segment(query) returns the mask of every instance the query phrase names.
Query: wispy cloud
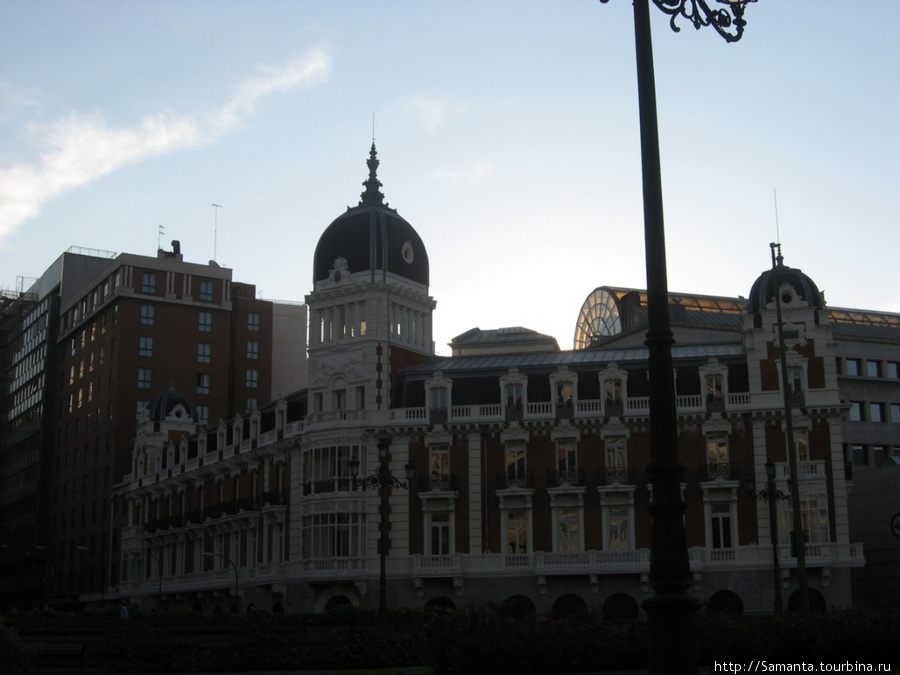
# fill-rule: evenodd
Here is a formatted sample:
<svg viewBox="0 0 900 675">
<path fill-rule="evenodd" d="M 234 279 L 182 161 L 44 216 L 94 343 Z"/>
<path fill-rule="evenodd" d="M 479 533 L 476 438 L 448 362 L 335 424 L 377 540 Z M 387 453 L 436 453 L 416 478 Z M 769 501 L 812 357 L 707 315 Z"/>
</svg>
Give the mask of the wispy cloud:
<svg viewBox="0 0 900 675">
<path fill-rule="evenodd" d="M 29 133 L 47 148 L 33 164 L 21 163 L 0 171 L 0 242 L 28 220 L 38 215 L 44 203 L 63 192 L 83 186 L 126 165 L 183 149 L 211 144 L 224 134 L 239 127 L 245 118 L 254 113 L 257 101 L 270 94 L 293 89 L 301 85 L 312 85 L 327 78 L 332 60 L 323 50 L 314 50 L 280 67 L 264 66 L 260 68 L 262 74 L 243 83 L 234 97 L 219 109 L 208 115 L 185 115 L 159 114 L 148 116 L 131 128 L 111 128 L 101 115 L 72 114 L 51 124 L 30 126 Z"/>
<path fill-rule="evenodd" d="M 434 133 L 438 127 L 446 123 L 448 119 L 466 112 L 465 106 L 453 103 L 445 98 L 440 98 L 424 94 L 419 94 L 408 99 L 404 104 L 406 111 L 415 116 L 429 134 Z"/>
<path fill-rule="evenodd" d="M 488 175 L 492 170 L 492 164 L 488 162 L 481 162 L 467 168 L 452 169 L 435 173 L 436 177 L 447 181 L 455 186 L 461 184 L 472 185 L 478 183 Z"/>
</svg>

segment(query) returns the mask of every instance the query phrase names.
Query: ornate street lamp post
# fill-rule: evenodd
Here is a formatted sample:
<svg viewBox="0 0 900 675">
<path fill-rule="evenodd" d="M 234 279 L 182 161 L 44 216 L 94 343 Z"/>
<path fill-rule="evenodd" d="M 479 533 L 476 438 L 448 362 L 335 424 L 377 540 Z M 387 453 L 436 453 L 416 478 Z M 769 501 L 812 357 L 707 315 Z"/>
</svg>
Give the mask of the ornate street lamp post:
<svg viewBox="0 0 900 675">
<path fill-rule="evenodd" d="M 779 555 L 778 528 L 776 508 L 778 501 L 791 500 L 790 496 L 775 488 L 775 466 L 773 460 L 767 460 L 765 464 L 767 479 L 766 487 L 756 494 L 756 499 L 768 502 L 770 533 L 772 542 L 773 562 L 774 602 L 774 613 L 780 613 L 784 610 L 781 592 L 781 579 Z"/>
<path fill-rule="evenodd" d="M 156 561 L 158 565 L 158 593 L 157 600 L 158 610 L 162 610 L 162 588 L 163 566 L 161 558 L 155 555 L 150 549 L 146 549 L 146 553 L 151 559 Z"/>
<path fill-rule="evenodd" d="M 235 575 L 235 585 L 234 594 L 237 602 L 240 598 L 239 593 L 239 579 L 237 565 L 227 556 L 225 554 L 212 552 L 203 552 L 202 556 L 207 558 L 220 557 L 233 568 Z"/>
<path fill-rule="evenodd" d="M 379 619 L 381 623 L 387 623 L 386 559 L 388 540 L 387 532 L 388 524 L 388 502 L 390 489 L 395 488 L 408 489 L 416 466 L 410 461 L 404 466 L 406 479 L 402 480 L 394 477 L 387 463 L 388 447 L 386 440 L 379 439 L 377 447 L 378 451 L 379 464 L 374 474 L 359 480 L 360 459 L 356 458 L 349 461 L 349 468 L 354 487 L 365 487 L 370 486 L 378 489 L 381 503 L 379 545 Z"/>
<path fill-rule="evenodd" d="M 647 468 L 652 494 L 649 510 L 652 518 L 650 574 L 654 595 L 642 604 L 648 616 L 649 673 L 698 673 L 699 646 L 696 625 L 696 613 L 701 603 L 687 593 L 690 583 L 690 571 L 683 517 L 686 507 L 681 492 L 681 481 L 684 468 L 679 458 L 677 416 L 671 347 L 674 342 L 669 320 L 666 260 L 657 114 L 649 7 L 649 0 L 634 0 L 634 15 L 641 140 L 648 317 L 647 345 L 650 394 L 651 461 Z M 653 0 L 654 4 L 671 17 L 670 25 L 677 33 L 676 19 L 683 16 L 697 28 L 710 25 L 728 42 L 740 40 L 745 24 L 743 13 L 746 5 L 756 0 L 716 0 L 722 7 L 711 8 L 708 0 Z"/>
</svg>

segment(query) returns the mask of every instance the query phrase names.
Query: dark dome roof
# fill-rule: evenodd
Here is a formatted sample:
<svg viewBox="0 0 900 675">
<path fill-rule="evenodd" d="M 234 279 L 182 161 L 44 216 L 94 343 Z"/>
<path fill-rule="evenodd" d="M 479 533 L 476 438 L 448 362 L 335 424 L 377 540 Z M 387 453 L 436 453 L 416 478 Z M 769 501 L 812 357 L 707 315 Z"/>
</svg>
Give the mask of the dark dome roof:
<svg viewBox="0 0 900 675">
<path fill-rule="evenodd" d="M 155 429 L 159 430 L 159 422 L 165 420 L 179 405 L 183 406 L 186 413 L 192 420 L 197 420 L 197 413 L 195 405 L 184 395 L 177 391 L 172 383 L 167 391 L 154 397 L 147 405 L 149 419 L 154 422 Z"/>
<path fill-rule="evenodd" d="M 824 303 L 818 288 L 814 281 L 799 269 L 791 268 L 784 265 L 780 254 L 777 259 L 776 268 L 770 269 L 762 273 L 752 286 L 749 297 L 749 309 L 752 314 L 766 308 L 774 300 L 776 289 L 786 283 L 791 285 L 799 297 L 803 299 L 809 306 L 820 309 L 824 308 Z"/>
<path fill-rule="evenodd" d="M 314 258 L 314 282 L 327 280 L 338 258 L 345 260 L 349 274 L 371 270 L 372 280 L 376 280 L 376 272 L 381 272 L 380 279 L 387 272 L 427 286 L 429 282 L 429 267 L 427 254 L 423 242 L 414 228 L 393 209 L 384 202 L 384 196 L 380 191 L 381 184 L 376 177 L 376 170 L 379 163 L 373 142 L 367 164 L 370 171 L 368 180 L 362 184 L 367 188 L 362 194 L 360 203 L 333 221 L 319 239 Z"/>
</svg>

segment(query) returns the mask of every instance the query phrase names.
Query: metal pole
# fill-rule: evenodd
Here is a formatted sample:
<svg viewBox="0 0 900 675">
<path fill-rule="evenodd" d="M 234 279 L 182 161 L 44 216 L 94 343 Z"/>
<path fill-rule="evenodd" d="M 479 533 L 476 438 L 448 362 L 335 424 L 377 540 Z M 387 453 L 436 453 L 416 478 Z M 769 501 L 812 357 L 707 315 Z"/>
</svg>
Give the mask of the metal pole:
<svg viewBox="0 0 900 675">
<path fill-rule="evenodd" d="M 379 579 L 379 621 L 383 624 L 387 624 L 387 600 L 386 577 L 386 557 L 388 541 L 387 531 L 388 523 L 388 494 L 389 470 L 386 463 L 387 459 L 383 457 L 378 469 L 381 504 L 380 530 L 380 556 Z"/>
<path fill-rule="evenodd" d="M 765 463 L 767 478 L 767 494 L 769 513 L 770 530 L 772 539 L 773 559 L 774 605 L 774 609 L 775 613 L 782 613 L 783 609 L 783 604 L 781 592 L 780 566 L 778 544 L 778 531 L 776 509 L 776 496 L 774 479 L 775 475 L 775 468 L 774 463 L 770 460 Z"/>
<path fill-rule="evenodd" d="M 674 341 L 669 322 L 665 242 L 654 68 L 648 0 L 634 0 L 634 11 L 637 72 L 639 97 L 648 309 L 648 329 L 645 341 L 649 353 L 650 419 L 651 461 L 647 468 L 652 494 L 649 510 L 652 516 L 650 577 L 654 595 L 642 604 L 648 616 L 649 673 L 698 673 L 699 647 L 695 616 L 701 602 L 687 594 L 690 583 L 690 570 L 683 517 L 687 507 L 681 495 L 681 480 L 684 468 L 679 458 L 677 416 L 671 347 Z"/>
<path fill-rule="evenodd" d="M 790 474 L 789 485 L 792 503 L 794 544 L 797 563 L 798 586 L 801 613 L 809 614 L 809 603 L 805 556 L 805 536 L 802 525 L 797 459 L 793 429 L 793 419 L 791 403 L 790 378 L 787 370 L 786 347 L 784 338 L 780 291 L 778 280 L 778 270 L 783 262 L 780 252 L 780 244 L 770 243 L 773 267 L 773 281 L 780 355 L 788 461 Z M 778 247 L 778 256 L 774 253 Z"/>
</svg>

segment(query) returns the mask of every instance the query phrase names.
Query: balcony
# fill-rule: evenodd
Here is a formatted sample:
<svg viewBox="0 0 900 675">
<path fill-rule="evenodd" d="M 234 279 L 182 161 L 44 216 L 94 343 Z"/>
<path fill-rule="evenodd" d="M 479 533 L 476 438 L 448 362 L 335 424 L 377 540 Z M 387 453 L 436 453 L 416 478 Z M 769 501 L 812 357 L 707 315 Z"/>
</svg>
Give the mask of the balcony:
<svg viewBox="0 0 900 675">
<path fill-rule="evenodd" d="M 412 557 L 411 569 L 414 576 L 427 577 L 459 577 L 463 574 L 462 554 L 456 553 L 455 554 L 435 555 L 416 555 Z"/>
<path fill-rule="evenodd" d="M 547 488 L 573 487 L 585 487 L 585 482 L 584 471 L 581 469 L 568 469 L 564 470 L 549 470 L 547 477 Z"/>
<path fill-rule="evenodd" d="M 457 489 L 457 479 L 455 474 L 433 474 L 427 475 L 421 475 L 419 478 L 419 492 L 455 492 Z"/>
<path fill-rule="evenodd" d="M 702 481 L 730 481 L 738 479 L 737 464 L 729 462 L 715 462 L 704 464 Z"/>
<path fill-rule="evenodd" d="M 303 497 L 318 494 L 332 494 L 340 492 L 351 492 L 353 488 L 351 477 L 343 478 L 338 477 L 325 479 L 308 481 L 303 484 Z"/>
<path fill-rule="evenodd" d="M 520 489 L 533 489 L 534 483 L 532 472 L 527 471 L 519 474 L 501 473 L 497 474 L 496 486 L 498 490 Z"/>
<path fill-rule="evenodd" d="M 597 482 L 598 486 L 634 485 L 634 480 L 633 469 L 630 467 L 603 467 L 598 469 Z"/>
</svg>

